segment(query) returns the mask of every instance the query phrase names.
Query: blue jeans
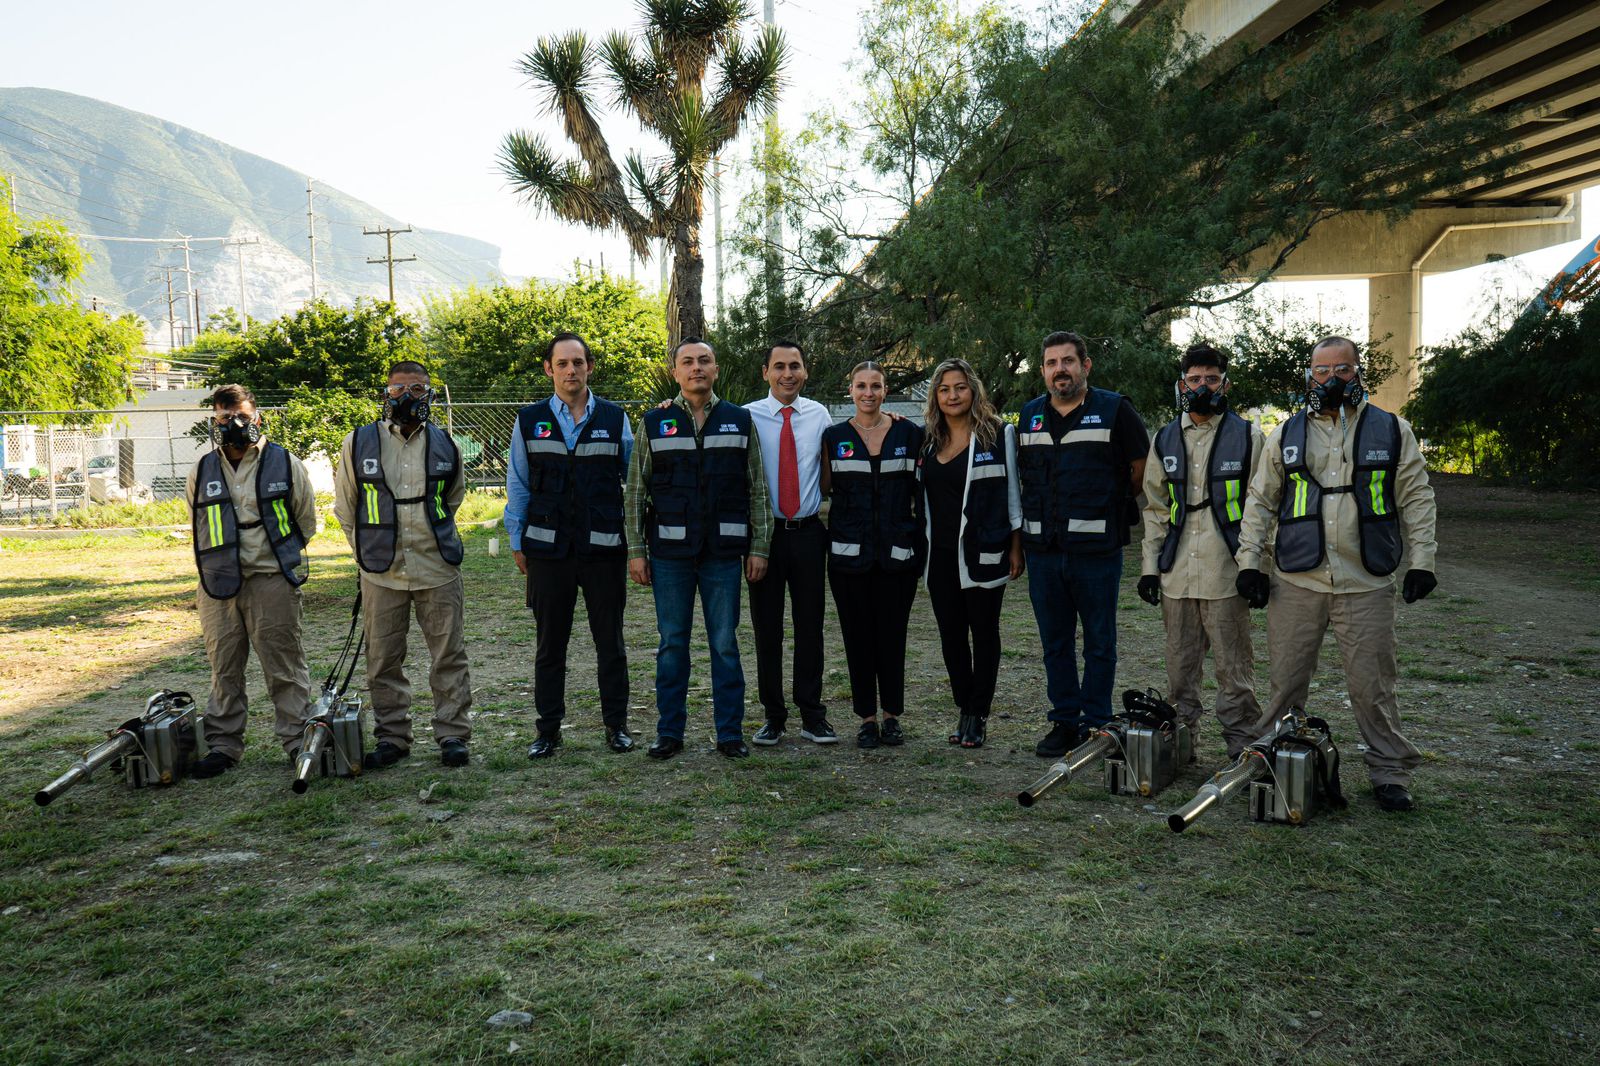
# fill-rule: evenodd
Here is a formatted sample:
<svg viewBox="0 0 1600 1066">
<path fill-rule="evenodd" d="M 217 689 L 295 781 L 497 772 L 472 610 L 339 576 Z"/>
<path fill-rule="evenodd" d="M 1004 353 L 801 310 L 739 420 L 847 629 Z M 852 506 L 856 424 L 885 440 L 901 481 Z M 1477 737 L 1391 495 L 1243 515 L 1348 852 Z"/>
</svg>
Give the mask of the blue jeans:
<svg viewBox="0 0 1600 1066">
<path fill-rule="evenodd" d="M 1030 594 L 1042 647 L 1050 706 L 1048 719 L 1078 729 L 1106 723 L 1112 715 L 1112 700 L 1116 663 L 1116 615 L 1123 561 L 1122 551 L 1103 554 L 1028 551 L 1027 560 Z M 1083 673 L 1080 681 L 1075 643 L 1078 622 L 1083 628 Z"/>
<path fill-rule="evenodd" d="M 714 716 L 718 741 L 741 740 L 745 705 L 745 685 L 736 633 L 739 616 L 743 565 L 741 558 L 665 559 L 650 557 L 659 640 L 656 668 L 657 736 L 683 739 L 687 721 L 686 698 L 690 672 L 689 649 L 695 593 L 699 591 L 710 650 Z"/>
</svg>

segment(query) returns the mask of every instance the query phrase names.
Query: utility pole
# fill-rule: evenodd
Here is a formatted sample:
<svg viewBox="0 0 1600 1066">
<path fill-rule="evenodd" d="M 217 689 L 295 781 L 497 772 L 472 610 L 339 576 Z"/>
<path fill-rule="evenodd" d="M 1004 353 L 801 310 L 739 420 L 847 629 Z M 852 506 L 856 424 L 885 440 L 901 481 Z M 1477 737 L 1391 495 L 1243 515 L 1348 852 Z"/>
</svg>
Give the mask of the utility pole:
<svg viewBox="0 0 1600 1066">
<path fill-rule="evenodd" d="M 201 292 L 197 290 L 194 294 L 195 316 L 196 316 L 195 335 L 197 338 L 201 330 L 200 331 L 201 298 Z"/>
<path fill-rule="evenodd" d="M 177 348 L 175 327 L 174 296 L 172 285 L 172 267 L 165 267 L 164 269 L 167 297 L 169 332 L 169 353 Z"/>
<path fill-rule="evenodd" d="M 383 236 L 386 244 L 386 252 L 383 258 L 367 258 L 367 264 L 387 263 L 388 281 L 388 298 L 391 305 L 395 304 L 394 279 L 394 263 L 417 261 L 415 256 L 397 258 L 393 256 L 392 242 L 395 235 L 411 233 L 412 229 L 408 226 L 402 229 L 383 228 L 363 229 L 363 234 L 371 236 Z"/>
<path fill-rule="evenodd" d="M 308 177 L 306 186 L 308 229 L 310 248 L 311 283 L 310 288 L 312 303 L 317 300 L 316 248 L 315 223 L 312 179 Z"/>
<path fill-rule="evenodd" d="M 16 176 L 12 174 L 7 176 L 7 184 L 9 196 L 10 208 L 12 213 L 16 214 Z"/>
<path fill-rule="evenodd" d="M 191 245 L 188 236 L 182 236 L 184 261 L 183 271 L 186 278 L 186 295 L 188 303 L 188 319 L 193 329 L 193 335 L 197 336 L 199 332 L 199 324 L 198 301 L 195 293 L 190 258 Z"/>
<path fill-rule="evenodd" d="M 259 238 L 242 238 L 226 242 L 223 246 L 237 248 L 239 281 L 239 304 L 238 309 L 241 326 L 241 333 L 247 336 L 249 318 L 246 306 L 246 292 L 244 272 L 244 247 L 251 245 L 256 245 L 260 243 Z"/>
</svg>

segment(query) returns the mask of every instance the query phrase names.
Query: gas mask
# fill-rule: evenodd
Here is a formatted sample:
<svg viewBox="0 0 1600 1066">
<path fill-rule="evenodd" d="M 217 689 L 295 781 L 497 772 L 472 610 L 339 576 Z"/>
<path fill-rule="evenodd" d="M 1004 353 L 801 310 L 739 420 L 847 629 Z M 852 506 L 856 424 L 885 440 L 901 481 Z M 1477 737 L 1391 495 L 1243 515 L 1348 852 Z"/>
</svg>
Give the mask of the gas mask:
<svg viewBox="0 0 1600 1066">
<path fill-rule="evenodd" d="M 244 450 L 256 444 L 262 436 L 262 427 L 260 422 L 241 413 L 237 413 L 220 423 L 213 420 L 210 431 L 213 444 L 219 448 L 230 448 Z"/>
<path fill-rule="evenodd" d="M 1307 384 L 1306 405 L 1315 414 L 1335 410 L 1342 404 L 1355 409 L 1365 398 L 1366 392 L 1358 370 L 1355 376 L 1348 381 L 1332 374 L 1325 382 L 1316 382 L 1307 371 Z"/>
<path fill-rule="evenodd" d="M 422 391 L 417 391 L 418 386 L 409 386 L 397 397 L 386 387 L 383 396 L 386 419 L 395 424 L 423 424 L 429 421 L 432 403 L 436 395 L 431 386 L 421 386 Z"/>
<path fill-rule="evenodd" d="M 1208 385 L 1202 385 L 1196 389 L 1189 389 L 1181 378 L 1175 385 L 1175 396 L 1180 411 L 1196 415 L 1206 416 L 1224 413 L 1228 408 L 1228 400 L 1224 390 L 1228 379 L 1224 376 L 1222 386 L 1215 391 Z"/>
</svg>

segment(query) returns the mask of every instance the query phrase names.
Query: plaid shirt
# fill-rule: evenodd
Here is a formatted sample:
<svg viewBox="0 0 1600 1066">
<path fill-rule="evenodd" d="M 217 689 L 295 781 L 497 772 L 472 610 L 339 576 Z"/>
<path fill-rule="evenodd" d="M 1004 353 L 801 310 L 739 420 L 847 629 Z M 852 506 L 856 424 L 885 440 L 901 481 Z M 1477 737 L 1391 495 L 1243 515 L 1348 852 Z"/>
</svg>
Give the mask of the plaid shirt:
<svg viewBox="0 0 1600 1066">
<path fill-rule="evenodd" d="M 642 440 L 633 450 L 624 492 L 629 560 L 648 557 L 646 517 L 652 468 L 651 450 L 647 441 Z M 746 474 L 748 483 L 751 530 L 750 555 L 764 559 L 768 557 L 773 521 L 758 435 L 752 431 L 747 452 Z M 697 441 L 703 436 L 703 421 L 694 420 L 692 410 L 681 393 L 672 401 L 690 415 Z M 717 404 L 723 402 L 712 392 L 705 408 L 707 421 Z"/>
</svg>

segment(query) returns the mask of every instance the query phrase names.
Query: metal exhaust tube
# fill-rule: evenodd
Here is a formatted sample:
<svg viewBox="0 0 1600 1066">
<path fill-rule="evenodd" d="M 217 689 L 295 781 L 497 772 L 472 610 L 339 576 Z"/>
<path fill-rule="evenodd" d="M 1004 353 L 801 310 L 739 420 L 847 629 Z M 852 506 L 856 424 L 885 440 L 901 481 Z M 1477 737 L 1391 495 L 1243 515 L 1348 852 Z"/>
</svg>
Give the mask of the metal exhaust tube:
<svg viewBox="0 0 1600 1066">
<path fill-rule="evenodd" d="M 119 758 L 136 751 L 138 747 L 137 738 L 130 732 L 121 729 L 112 737 L 89 751 L 82 760 L 76 763 L 56 779 L 35 794 L 35 802 L 40 806 L 47 806 L 55 799 L 103 767 Z"/>
<path fill-rule="evenodd" d="M 1042 796 L 1056 787 L 1069 781 L 1074 774 L 1105 756 L 1111 748 L 1111 739 L 1102 730 L 1093 738 L 1067 754 L 1064 760 L 1053 765 L 1034 783 L 1018 794 L 1018 803 L 1024 807 L 1031 807 Z"/>
<path fill-rule="evenodd" d="M 331 737 L 331 729 L 326 718 L 319 717 L 309 720 L 302 736 L 302 746 L 295 765 L 295 775 L 291 787 L 295 794 L 303 794 L 308 790 L 310 780 Z"/>
<path fill-rule="evenodd" d="M 1251 749 L 1243 753 L 1235 763 L 1221 771 L 1199 789 L 1195 797 L 1167 819 L 1169 827 L 1174 833 L 1181 833 L 1208 810 L 1226 800 L 1246 784 L 1265 774 L 1267 767 L 1266 757 L 1259 751 Z"/>
</svg>

